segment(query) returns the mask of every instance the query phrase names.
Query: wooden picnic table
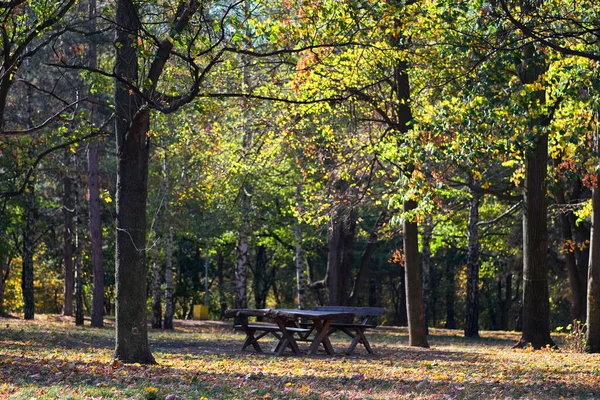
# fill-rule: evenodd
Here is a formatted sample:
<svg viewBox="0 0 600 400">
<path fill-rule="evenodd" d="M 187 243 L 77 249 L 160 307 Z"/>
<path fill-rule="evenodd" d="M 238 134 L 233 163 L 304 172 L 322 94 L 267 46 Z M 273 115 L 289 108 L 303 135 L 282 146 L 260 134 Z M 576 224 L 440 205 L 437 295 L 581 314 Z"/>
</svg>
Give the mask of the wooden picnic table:
<svg viewBox="0 0 600 400">
<path fill-rule="evenodd" d="M 295 335 L 300 335 L 300 339 L 308 339 L 308 335 L 314 331 L 314 335 L 307 354 L 315 355 L 321 344 L 328 355 L 333 355 L 334 350 L 328 337 L 328 333 L 332 320 L 355 317 L 352 313 L 347 312 L 291 309 L 259 309 L 245 308 L 243 309 L 231 309 L 226 311 L 225 315 L 229 317 L 238 317 L 241 323 L 235 327 L 241 330 L 247 335 L 241 348 L 243 349 L 251 344 L 258 352 L 262 352 L 257 340 L 269 333 L 274 334 L 278 339 L 273 349 L 275 355 L 281 355 L 288 346 L 295 355 L 301 355 Z M 247 316 L 265 317 L 272 320 L 277 326 L 269 325 L 247 324 Z M 312 321 L 311 328 L 300 327 L 300 321 Z"/>
</svg>

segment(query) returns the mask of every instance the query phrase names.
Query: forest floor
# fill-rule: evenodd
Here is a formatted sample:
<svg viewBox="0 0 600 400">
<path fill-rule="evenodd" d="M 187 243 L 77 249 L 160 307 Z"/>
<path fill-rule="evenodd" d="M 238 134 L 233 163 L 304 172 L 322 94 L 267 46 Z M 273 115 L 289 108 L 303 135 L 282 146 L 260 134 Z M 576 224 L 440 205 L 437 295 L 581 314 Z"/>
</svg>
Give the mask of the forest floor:
<svg viewBox="0 0 600 400">
<path fill-rule="evenodd" d="M 241 399 L 489 399 L 600 399 L 600 356 L 567 351 L 568 337 L 558 335 L 554 337 L 564 349 L 535 351 L 511 349 L 520 336 L 514 332 L 483 332 L 480 340 L 465 339 L 459 331 L 430 329 L 430 349 L 409 348 L 406 328 L 381 327 L 369 334 L 376 355 L 368 355 L 362 346 L 351 356 L 342 355 L 290 356 L 277 357 L 238 351 L 244 335 L 231 331 L 231 323 L 208 321 L 176 321 L 174 332 L 150 330 L 151 347 L 158 363 L 153 366 L 120 364 L 112 361 L 114 342 L 114 327 L 110 320 L 104 329 L 76 326 L 71 318 L 42 315 L 32 321 L 10 318 L 0 318 L 0 399 Z M 335 349 L 343 349 L 348 343 L 342 336 L 332 339 Z"/>
</svg>

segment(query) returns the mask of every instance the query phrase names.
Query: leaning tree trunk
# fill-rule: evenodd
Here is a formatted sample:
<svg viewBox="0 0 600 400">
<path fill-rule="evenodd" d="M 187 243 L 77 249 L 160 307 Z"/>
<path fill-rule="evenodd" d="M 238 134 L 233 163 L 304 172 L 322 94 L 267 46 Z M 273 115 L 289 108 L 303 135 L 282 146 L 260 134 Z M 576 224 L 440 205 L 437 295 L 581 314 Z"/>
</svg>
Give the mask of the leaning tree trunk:
<svg viewBox="0 0 600 400">
<path fill-rule="evenodd" d="M 73 316 L 73 291 L 74 287 L 73 252 L 73 245 L 72 241 L 73 235 L 73 219 L 74 209 L 72 189 L 72 180 L 67 169 L 63 178 L 63 214 L 64 218 L 63 241 L 64 284 L 63 293 L 63 315 L 68 316 Z M 70 155 L 68 150 L 65 154 L 65 162 L 70 165 Z"/>
<path fill-rule="evenodd" d="M 89 225 L 91 248 L 91 257 L 93 280 L 92 302 L 91 327 L 103 328 L 104 304 L 104 272 L 102 246 L 101 213 L 101 209 L 99 193 L 99 179 L 98 156 L 99 144 L 97 140 L 93 140 L 90 144 L 87 152 L 88 166 L 88 193 Z M 97 15 L 96 4 L 96 0 L 89 0 L 88 8 L 89 24 L 90 31 L 94 32 L 96 29 L 96 21 Z M 89 66 L 96 69 L 97 63 L 97 48 L 95 40 L 91 40 L 89 44 Z M 92 123 L 96 120 L 97 110 L 93 105 L 90 110 L 91 118 Z"/>
<path fill-rule="evenodd" d="M 588 270 L 587 314 L 586 350 L 591 353 L 600 353 L 600 188 L 596 185 L 592 190 L 592 227 L 590 241 L 590 254 Z M 594 134 L 594 144 L 596 157 L 600 156 L 600 131 L 597 130 Z M 600 183 L 600 174 L 596 173 L 596 182 Z"/>
<path fill-rule="evenodd" d="M 465 337 L 479 337 L 478 326 L 479 328 L 479 270 L 480 266 L 479 259 L 480 247 L 478 227 L 479 217 L 480 197 L 478 193 L 472 193 L 472 197 L 469 208 L 468 235 L 467 272 L 467 288 L 466 299 L 465 324 L 464 333 Z"/>
<path fill-rule="evenodd" d="M 147 288 L 145 251 L 146 235 L 146 209 L 149 149 L 149 110 L 139 108 L 143 103 L 142 99 L 129 89 L 128 85 L 117 79 L 115 83 L 116 136 L 117 168 L 116 208 L 116 336 L 115 359 L 130 363 L 155 363 L 148 341 L 146 307 Z M 117 29 L 115 74 L 127 82 L 138 82 L 137 33 L 140 29 L 136 5 L 130 0 L 117 0 L 116 25 Z"/>
</svg>

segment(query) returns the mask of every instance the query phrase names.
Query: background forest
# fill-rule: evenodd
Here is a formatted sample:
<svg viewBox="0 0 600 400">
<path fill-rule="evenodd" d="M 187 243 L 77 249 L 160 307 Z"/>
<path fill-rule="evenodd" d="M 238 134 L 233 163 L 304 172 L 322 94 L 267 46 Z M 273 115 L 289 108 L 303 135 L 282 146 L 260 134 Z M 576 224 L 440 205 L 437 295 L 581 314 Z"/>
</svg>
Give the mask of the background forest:
<svg viewBox="0 0 600 400">
<path fill-rule="evenodd" d="M 371 1 L 289 0 L 189 1 L 13 0 L 0 3 L 0 314 L 23 314 L 26 320 L 41 312 L 91 317 L 92 326 L 101 326 L 118 301 L 117 281 L 131 265 L 128 278 L 156 328 L 172 328 L 172 318 L 190 318 L 192 305 L 208 301 L 211 318 L 221 318 L 228 307 L 311 307 L 322 304 L 386 307 L 383 324 L 407 326 L 411 317 L 410 303 L 422 304 L 421 316 L 428 326 L 463 329 L 466 336 L 477 336 L 479 330 L 522 330 L 530 315 L 548 316 L 549 329 L 599 320 L 585 310 L 596 300 L 599 256 L 591 235 L 598 197 L 598 139 L 600 7 L 595 1 L 500 1 L 405 0 Z M 526 342 L 551 345 L 551 339 L 524 336 Z M 123 254 L 125 244 L 133 243 L 133 253 Z M 126 217 L 137 226 L 123 228 Z M 146 149 L 136 154 L 129 145 Z"/>
</svg>

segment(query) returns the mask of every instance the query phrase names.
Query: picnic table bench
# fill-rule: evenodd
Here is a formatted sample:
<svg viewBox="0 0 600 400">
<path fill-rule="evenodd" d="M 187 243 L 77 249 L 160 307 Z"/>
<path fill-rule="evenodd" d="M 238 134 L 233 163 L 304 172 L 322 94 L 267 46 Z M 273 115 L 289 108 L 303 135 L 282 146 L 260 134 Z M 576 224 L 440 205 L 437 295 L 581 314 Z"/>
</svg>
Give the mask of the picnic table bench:
<svg viewBox="0 0 600 400">
<path fill-rule="evenodd" d="M 318 306 L 314 310 L 322 311 L 341 312 L 348 313 L 360 318 L 360 322 L 354 322 L 354 318 L 351 320 L 334 320 L 330 325 L 328 332 L 328 336 L 337 331 L 341 331 L 352 339 L 351 343 L 345 351 L 348 355 L 352 354 L 356 347 L 359 343 L 364 346 L 368 353 L 373 354 L 373 351 L 365 334 L 368 329 L 374 329 L 377 325 L 374 317 L 384 315 L 385 309 L 378 307 L 360 307 L 338 306 Z"/>
</svg>

